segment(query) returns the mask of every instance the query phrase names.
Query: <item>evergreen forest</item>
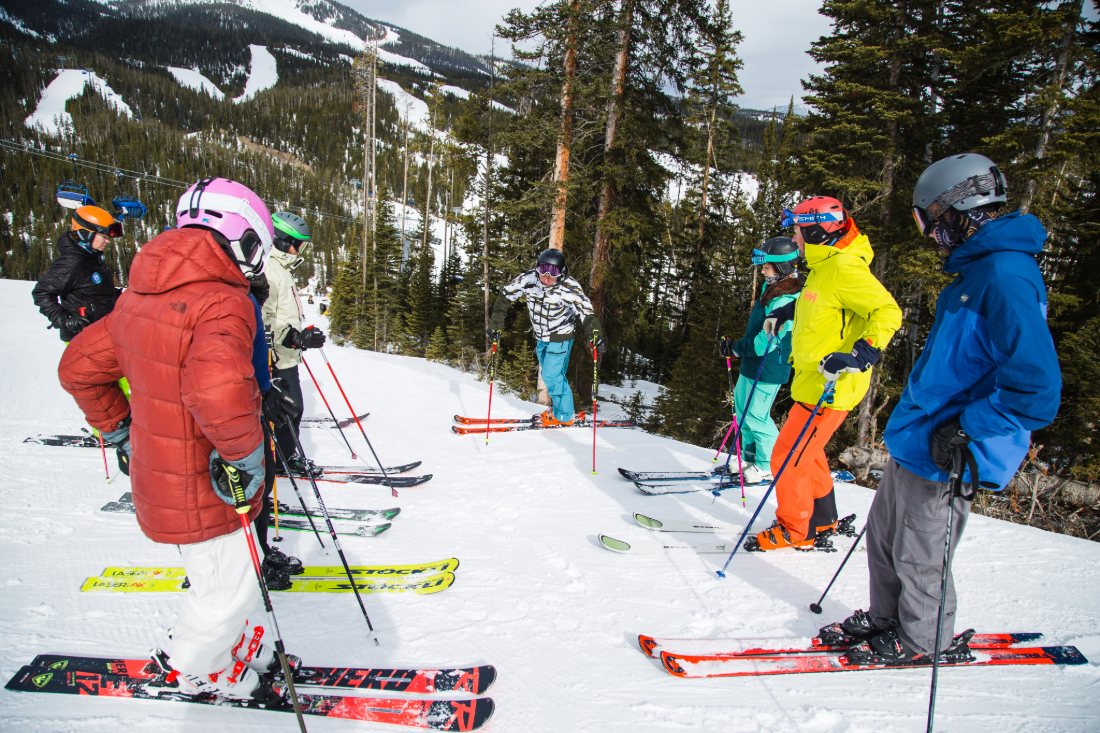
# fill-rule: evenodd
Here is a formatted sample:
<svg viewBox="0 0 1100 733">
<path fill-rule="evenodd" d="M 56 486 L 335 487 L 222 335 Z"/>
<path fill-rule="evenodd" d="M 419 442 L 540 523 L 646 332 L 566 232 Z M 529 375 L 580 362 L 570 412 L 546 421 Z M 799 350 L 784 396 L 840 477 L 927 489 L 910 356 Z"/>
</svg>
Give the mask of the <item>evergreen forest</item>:
<svg viewBox="0 0 1100 733">
<path fill-rule="evenodd" d="M 717 447 L 731 419 L 726 364 L 716 349 L 721 336 L 739 338 L 764 280 L 749 259 L 754 246 L 780 233 L 780 211 L 813 194 L 842 200 L 876 251 L 871 269 L 901 305 L 905 321 L 874 371 L 871 390 L 834 438 L 831 455 L 853 446 L 872 453 L 932 326 L 937 296 L 951 279 L 915 228 L 910 211 L 915 180 L 929 163 L 953 154 L 976 151 L 996 160 L 1009 182 L 1009 207 L 1038 216 L 1049 235 L 1039 262 L 1049 291 L 1049 324 L 1063 368 L 1062 404 L 1055 423 L 1034 435 L 1031 462 L 1044 471 L 1088 482 L 1100 475 L 1100 30 L 1097 0 L 822 0 L 819 11 L 831 21 L 831 31 L 804 50 L 823 66 L 782 109 L 759 111 L 739 107 L 742 33 L 730 0 L 547 0 L 531 13 L 513 10 L 498 21 L 493 53 L 475 57 L 402 30 L 399 43 L 381 44 L 386 28 L 334 3 L 341 25 L 365 41 L 359 48 L 334 43 L 283 20 L 227 3 L 168 5 L 49 0 L 7 3 L 0 24 L 0 191 L 0 274 L 35 281 L 48 267 L 68 219 L 54 197 L 59 183 L 73 179 L 99 201 L 137 195 L 149 208 L 109 253 L 120 287 L 137 249 L 173 223 L 175 201 L 187 185 L 204 176 L 233 177 L 257 191 L 272 207 L 302 214 L 314 233 L 309 263 L 299 270 L 300 285 L 329 302 L 331 336 L 339 343 L 442 361 L 488 377 L 488 312 L 502 285 L 531 267 L 540 250 L 558 247 L 596 307 L 611 346 L 599 367 L 600 383 L 654 382 L 663 388 L 654 404 L 627 406 L 647 430 L 702 446 Z M 58 136 L 25 126 L 58 68 L 85 69 L 106 81 L 134 112 L 120 115 L 91 84 L 65 106 L 73 121 Z M 514 306 L 495 360 L 497 384 L 523 397 L 534 396 L 538 369 L 526 311 Z M 278 64 L 278 84 L 236 104 L 248 78 L 250 44 L 265 44 Z M 591 352 L 577 339 L 568 374 L 579 404 L 592 400 Z M 224 101 L 180 85 L 165 66 L 197 69 L 226 92 Z M 780 419 L 792 403 L 784 388 L 772 413 Z M 424 68 L 390 63 L 388 53 L 417 59 Z"/>
</svg>

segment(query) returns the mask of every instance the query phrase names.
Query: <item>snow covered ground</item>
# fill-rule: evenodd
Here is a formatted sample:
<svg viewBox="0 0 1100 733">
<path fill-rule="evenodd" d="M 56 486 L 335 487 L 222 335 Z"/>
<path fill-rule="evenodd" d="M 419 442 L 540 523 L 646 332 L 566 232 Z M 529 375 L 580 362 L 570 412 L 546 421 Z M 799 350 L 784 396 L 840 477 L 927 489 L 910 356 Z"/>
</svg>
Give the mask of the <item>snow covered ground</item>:
<svg viewBox="0 0 1100 733">
<path fill-rule="evenodd" d="M 369 645 L 360 613 L 351 595 L 276 594 L 276 610 L 287 646 L 311 664 L 416 665 L 492 663 L 497 666 L 496 714 L 485 730 L 529 733 L 675 731 L 846 733 L 923 730 L 930 672 L 914 670 L 709 680 L 676 680 L 638 650 L 636 636 L 802 637 L 868 603 L 864 553 L 856 553 L 816 617 L 809 612 L 841 559 L 841 554 L 737 555 L 725 581 L 714 575 L 724 556 L 619 556 L 596 545 L 599 532 L 629 540 L 652 536 L 630 519 L 634 511 L 665 518 L 712 517 L 727 523 L 747 520 L 764 490 L 750 489 L 747 509 L 731 494 L 715 501 L 709 494 L 647 497 L 617 475 L 616 466 L 645 470 L 709 468 L 711 452 L 637 431 L 605 429 L 597 433 L 598 476 L 591 476 L 591 433 L 582 429 L 497 435 L 490 441 L 450 433 L 452 414 L 483 415 L 489 386 L 445 366 L 417 359 L 329 346 L 326 352 L 356 409 L 372 413 L 364 426 L 385 463 L 419 460 L 434 479 L 393 499 L 386 488 L 320 484 L 329 507 L 403 509 L 390 531 L 375 539 L 343 538 L 352 564 L 461 559 L 454 587 L 430 596 L 368 595 L 364 599 L 383 646 Z M 0 472 L 0 674 L 5 680 L 40 652 L 143 655 L 172 623 L 181 599 L 178 594 L 83 594 L 80 582 L 110 565 L 179 565 L 176 548 L 147 541 L 131 516 L 98 511 L 130 488 L 122 475 L 106 485 L 99 451 L 23 444 L 23 437 L 40 433 L 74 433 L 85 423 L 57 382 L 55 369 L 64 347 L 30 301 L 32 283 L 0 280 L 0 310 L 6 314 L 10 347 L 0 351 L 0 438 L 8 447 Z M 974 515 L 958 552 L 955 570 L 960 593 L 959 626 L 988 631 L 1042 631 L 1047 644 L 1075 644 L 1093 662 L 1085 666 L 948 669 L 941 671 L 937 731 L 1010 733 L 1099 730 L 1100 721 L 1100 545 Z M 50 696 L 1 691 L 0 731 L 295 731 L 293 716 L 158 702 Z M 302 430 L 308 452 L 321 462 L 349 462 L 338 434 L 325 430 Z M 309 534 L 294 533 L 281 546 L 310 564 L 339 564 Z M 872 492 L 840 484 L 837 499 L 842 512 L 865 516 Z M 348 414 L 319 355 L 306 356 L 339 416 Z M 310 731 L 393 731 L 389 726 L 309 719 Z M 492 403 L 494 416 L 522 416 L 541 408 L 498 394 Z M 327 414 L 311 386 L 305 390 L 307 416 Z M 293 501 L 288 485 L 279 480 L 280 500 Z M 362 439 L 352 427 L 347 438 L 361 451 Z M 853 540 L 836 541 L 843 552 Z"/>
<path fill-rule="evenodd" d="M 32 128 L 39 127 L 48 134 L 59 135 L 64 127 L 71 126 L 73 122 L 72 117 L 65 109 L 66 102 L 83 94 L 85 88 L 90 82 L 95 91 L 106 100 L 109 105 L 127 117 L 133 117 L 132 110 L 112 88 L 101 78 L 93 72 L 76 69 L 60 69 L 57 76 L 45 89 L 34 113 L 26 118 L 25 125 Z"/>
<path fill-rule="evenodd" d="M 215 83 L 196 69 L 190 69 L 168 66 L 167 69 L 180 85 L 206 94 L 219 101 L 224 99 L 225 95 Z"/>
<path fill-rule="evenodd" d="M 249 101 L 259 93 L 276 85 L 278 78 L 278 73 L 276 60 L 268 50 L 266 46 L 250 44 L 251 58 L 250 72 L 243 94 L 232 101 L 236 103 Z"/>
</svg>

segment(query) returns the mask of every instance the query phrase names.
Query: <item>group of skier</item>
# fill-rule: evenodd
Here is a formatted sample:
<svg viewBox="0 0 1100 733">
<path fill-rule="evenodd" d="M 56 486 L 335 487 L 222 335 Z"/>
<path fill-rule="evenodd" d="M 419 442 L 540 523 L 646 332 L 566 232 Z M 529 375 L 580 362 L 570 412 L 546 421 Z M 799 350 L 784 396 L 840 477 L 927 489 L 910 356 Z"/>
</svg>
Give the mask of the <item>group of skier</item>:
<svg viewBox="0 0 1100 733">
<path fill-rule="evenodd" d="M 311 238 L 305 221 L 289 212 L 270 213 L 261 198 L 239 182 L 207 178 L 188 189 L 177 204 L 176 225 L 140 248 L 121 296 L 104 261 L 104 248 L 122 228 L 103 208 L 82 206 L 58 244 L 59 257 L 34 290 L 35 302 L 69 344 L 59 367 L 60 381 L 105 440 L 118 449 L 120 466 L 130 474 L 138 523 L 150 540 L 178 545 L 191 586 L 158 662 L 192 691 L 263 700 L 273 695 L 267 675 L 278 663 L 260 625 L 250 622 L 260 597 L 237 512 L 247 510 L 265 557 L 263 575 L 272 588 L 286 587 L 302 564 L 266 544 L 266 526 L 277 465 L 299 474 L 318 470 L 298 450 L 302 395 L 297 369 L 302 351 L 324 345 L 324 333 L 306 327 L 292 274 Z M 1005 179 L 992 161 L 970 153 L 939 161 L 924 171 L 915 188 L 913 212 L 921 234 L 932 242 L 955 279 L 939 297 L 934 325 L 883 436 L 891 456 L 867 518 L 870 608 L 822 630 L 852 645 L 847 654 L 860 661 L 903 662 L 934 651 L 939 607 L 944 615 L 941 650 L 951 645 L 956 597 L 949 577 L 942 599 L 939 586 L 947 531 L 954 549 L 961 537 L 975 488 L 1003 489 L 1026 453 L 1031 431 L 1051 422 L 1058 408 L 1061 375 L 1046 321 L 1046 293 L 1034 255 L 1041 251 L 1046 233 L 1034 216 L 1000 212 L 1007 200 Z M 765 279 L 742 339 L 721 341 L 720 354 L 741 360 L 733 401 L 742 426 L 741 471 L 747 483 L 774 482 L 778 506 L 774 523 L 753 538 L 756 549 L 807 548 L 837 525 L 838 510 L 824 447 L 869 389 L 871 371 L 903 320 L 900 308 L 871 271 L 872 245 L 838 199 L 814 195 L 783 214 L 793 236 L 767 239 L 752 254 Z M 579 329 L 597 360 L 608 347 L 603 327 L 559 250 L 542 251 L 534 267 L 504 286 L 493 308 L 486 334 L 497 343 L 511 302 L 525 296 L 541 372 L 553 405 L 538 418 L 546 428 L 578 421 L 565 371 Z M 772 402 L 793 371 L 793 405 L 780 431 L 770 416 Z"/>
</svg>

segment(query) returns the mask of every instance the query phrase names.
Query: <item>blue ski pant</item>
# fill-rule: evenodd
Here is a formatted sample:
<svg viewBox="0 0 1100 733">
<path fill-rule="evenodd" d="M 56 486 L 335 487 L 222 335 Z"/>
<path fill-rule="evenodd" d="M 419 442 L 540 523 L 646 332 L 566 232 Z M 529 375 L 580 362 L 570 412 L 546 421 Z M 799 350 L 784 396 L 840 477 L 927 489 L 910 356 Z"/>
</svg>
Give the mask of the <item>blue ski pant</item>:
<svg viewBox="0 0 1100 733">
<path fill-rule="evenodd" d="M 561 342 L 545 341 L 536 341 L 536 355 L 542 370 L 542 377 L 552 401 L 553 414 L 556 420 L 566 422 L 573 420 L 575 415 L 572 391 L 566 376 L 573 339 Z"/>
</svg>

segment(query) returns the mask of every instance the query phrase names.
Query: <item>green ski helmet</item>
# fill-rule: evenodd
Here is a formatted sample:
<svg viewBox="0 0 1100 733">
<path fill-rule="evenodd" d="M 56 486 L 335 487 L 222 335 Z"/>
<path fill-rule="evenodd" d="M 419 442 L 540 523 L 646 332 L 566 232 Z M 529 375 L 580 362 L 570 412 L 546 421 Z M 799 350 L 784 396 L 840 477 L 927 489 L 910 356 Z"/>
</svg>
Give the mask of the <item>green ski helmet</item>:
<svg viewBox="0 0 1100 733">
<path fill-rule="evenodd" d="M 288 252 L 291 246 L 297 246 L 299 255 L 303 254 L 310 241 L 310 230 L 304 219 L 290 212 L 282 211 L 273 214 L 272 219 L 274 226 L 274 247 L 284 253 Z"/>
</svg>

